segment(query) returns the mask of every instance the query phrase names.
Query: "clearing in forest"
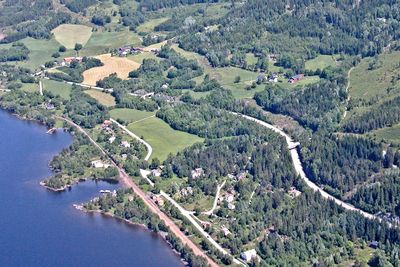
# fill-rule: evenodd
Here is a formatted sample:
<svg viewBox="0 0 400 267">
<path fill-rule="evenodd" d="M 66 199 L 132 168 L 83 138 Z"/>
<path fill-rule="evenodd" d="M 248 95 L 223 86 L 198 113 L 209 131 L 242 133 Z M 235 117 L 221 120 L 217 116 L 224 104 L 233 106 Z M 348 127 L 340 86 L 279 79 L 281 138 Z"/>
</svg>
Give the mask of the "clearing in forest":
<svg viewBox="0 0 400 267">
<path fill-rule="evenodd" d="M 125 108 L 117 108 L 110 111 L 110 114 L 112 118 L 122 120 L 127 123 L 137 122 L 145 119 L 154 116 L 156 112 L 152 112 Z"/>
<path fill-rule="evenodd" d="M 88 70 L 86 70 L 83 74 L 84 79 L 83 83 L 86 84 L 95 86 L 96 82 L 108 76 L 113 73 L 116 73 L 119 78 L 123 79 L 127 79 L 129 72 L 138 69 L 140 66 L 140 64 L 124 57 L 112 57 L 111 54 L 104 54 L 95 57 L 103 62 L 104 66 L 92 68 Z"/>
<path fill-rule="evenodd" d="M 74 48 L 76 43 L 79 43 L 83 45 L 83 46 L 87 43 L 90 38 L 92 34 L 92 28 L 88 26 L 83 25 L 69 24 L 63 24 L 51 31 L 54 35 L 56 40 L 67 48 L 69 49 L 73 49 Z"/>
</svg>

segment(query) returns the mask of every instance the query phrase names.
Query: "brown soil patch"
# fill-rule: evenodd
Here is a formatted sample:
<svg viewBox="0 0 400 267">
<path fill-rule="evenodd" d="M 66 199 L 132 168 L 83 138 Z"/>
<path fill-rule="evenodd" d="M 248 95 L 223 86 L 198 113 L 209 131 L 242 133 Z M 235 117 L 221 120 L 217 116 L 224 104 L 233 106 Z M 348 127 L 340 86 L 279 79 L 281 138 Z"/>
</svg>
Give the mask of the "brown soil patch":
<svg viewBox="0 0 400 267">
<path fill-rule="evenodd" d="M 105 54 L 94 57 L 104 62 L 104 66 L 96 67 L 88 70 L 83 73 L 84 81 L 82 83 L 95 86 L 97 81 L 109 76 L 109 75 L 113 73 L 117 73 L 117 76 L 122 79 L 127 79 L 129 72 L 138 69 L 140 66 L 140 64 L 124 57 L 111 57 L 111 54 Z"/>
</svg>

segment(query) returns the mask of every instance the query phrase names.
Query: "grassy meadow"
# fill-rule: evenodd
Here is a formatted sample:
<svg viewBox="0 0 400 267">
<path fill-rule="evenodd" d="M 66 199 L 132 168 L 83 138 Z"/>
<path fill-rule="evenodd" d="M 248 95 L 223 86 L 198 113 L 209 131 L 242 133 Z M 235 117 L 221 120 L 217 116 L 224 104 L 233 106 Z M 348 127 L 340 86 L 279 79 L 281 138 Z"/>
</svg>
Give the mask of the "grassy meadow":
<svg viewBox="0 0 400 267">
<path fill-rule="evenodd" d="M 110 111 L 111 118 L 123 120 L 124 122 L 129 123 L 135 122 L 155 115 L 155 112 L 151 112 L 138 110 L 125 108 L 117 108 Z"/>
<path fill-rule="evenodd" d="M 92 27 L 87 26 L 83 25 L 73 24 L 64 24 L 60 25 L 52 31 L 56 40 L 61 44 L 63 45 L 68 49 L 74 49 L 76 43 L 82 44 L 83 46 L 87 43 L 90 38 L 92 34 Z"/>
<path fill-rule="evenodd" d="M 95 99 L 100 103 L 103 105 L 108 107 L 115 106 L 116 102 L 115 103 L 115 99 L 111 94 L 107 93 L 97 90 L 92 89 L 90 90 L 86 90 L 85 93 L 86 93 Z"/>
<path fill-rule="evenodd" d="M 337 64 L 335 58 L 335 56 L 329 55 L 320 55 L 315 58 L 307 61 L 305 63 L 305 69 L 314 71 L 318 69 L 322 70 L 330 66 L 336 66 Z"/>
<path fill-rule="evenodd" d="M 139 122 L 129 124 L 128 127 L 132 132 L 141 137 L 150 144 L 153 148 L 153 153 L 151 158 L 157 158 L 162 161 L 165 160 L 170 153 L 174 154 L 195 143 L 204 141 L 200 137 L 183 132 L 172 129 L 169 125 L 162 120 L 153 116 L 152 118 L 146 119 Z"/>
</svg>

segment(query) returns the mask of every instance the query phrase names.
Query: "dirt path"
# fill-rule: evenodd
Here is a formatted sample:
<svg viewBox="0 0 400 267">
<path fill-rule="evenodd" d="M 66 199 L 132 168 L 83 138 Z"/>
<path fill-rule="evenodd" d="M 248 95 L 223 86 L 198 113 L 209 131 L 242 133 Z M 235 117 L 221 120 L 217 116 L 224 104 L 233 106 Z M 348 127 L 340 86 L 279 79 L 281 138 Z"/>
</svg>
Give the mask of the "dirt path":
<svg viewBox="0 0 400 267">
<path fill-rule="evenodd" d="M 214 214 L 213 213 L 215 209 L 216 209 L 219 196 L 220 192 L 220 191 L 224 186 L 226 182 L 226 179 L 221 185 L 217 186 L 217 190 L 213 205 L 213 206 L 209 211 L 203 212 L 203 214 L 208 215 Z"/>
<path fill-rule="evenodd" d="M 346 118 L 348 111 L 347 109 L 349 101 L 351 100 L 351 97 L 349 93 L 350 83 L 350 77 L 352 70 L 356 67 L 351 67 L 348 72 L 347 75 L 348 82 L 347 80 L 347 82 L 346 89 L 345 89 L 348 95 L 347 99 L 346 100 L 345 107 L 345 111 L 343 115 L 343 119 Z"/>
<path fill-rule="evenodd" d="M 157 215 L 165 224 L 169 229 L 172 232 L 180 239 L 183 244 L 187 246 L 192 250 L 195 255 L 202 257 L 206 259 L 210 266 L 215 267 L 219 266 L 210 258 L 189 239 L 185 234 L 180 231 L 179 227 L 152 202 L 146 195 L 134 182 L 126 173 L 124 169 L 118 166 L 96 141 L 93 140 L 85 130 L 76 124 L 72 121 L 63 117 L 55 116 L 55 118 L 65 121 L 69 124 L 73 126 L 86 136 L 87 136 L 91 143 L 97 147 L 101 151 L 103 155 L 107 156 L 115 167 L 118 169 L 121 183 L 126 186 L 132 188 L 135 194 L 139 196 L 149 209 L 151 211 Z"/>
</svg>

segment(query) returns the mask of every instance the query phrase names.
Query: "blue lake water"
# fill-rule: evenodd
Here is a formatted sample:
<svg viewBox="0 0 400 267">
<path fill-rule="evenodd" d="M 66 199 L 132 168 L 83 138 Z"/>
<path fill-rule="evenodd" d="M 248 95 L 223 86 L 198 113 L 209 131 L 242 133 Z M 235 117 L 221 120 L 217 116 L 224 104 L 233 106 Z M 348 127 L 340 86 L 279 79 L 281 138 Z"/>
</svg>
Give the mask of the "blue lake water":
<svg viewBox="0 0 400 267">
<path fill-rule="evenodd" d="M 73 203 L 82 203 L 97 195 L 100 189 L 113 190 L 119 186 L 101 182 L 86 182 L 73 186 L 72 190 L 59 193 L 49 192 L 39 185 L 39 181 L 52 174 L 47 165 L 51 158 L 72 142 L 72 138 L 69 134 L 59 131 L 53 135 L 46 134 L 46 128 L 33 122 L 22 121 L 4 111 L 0 111 L 0 266 L 178 266 L 182 265 L 179 258 L 172 251 L 163 239 L 157 235 L 137 226 L 132 226 L 118 220 L 97 214 L 86 214 L 73 208 Z"/>
</svg>

